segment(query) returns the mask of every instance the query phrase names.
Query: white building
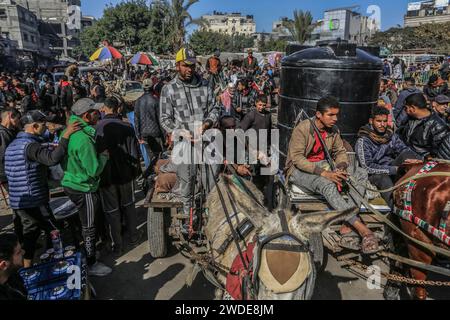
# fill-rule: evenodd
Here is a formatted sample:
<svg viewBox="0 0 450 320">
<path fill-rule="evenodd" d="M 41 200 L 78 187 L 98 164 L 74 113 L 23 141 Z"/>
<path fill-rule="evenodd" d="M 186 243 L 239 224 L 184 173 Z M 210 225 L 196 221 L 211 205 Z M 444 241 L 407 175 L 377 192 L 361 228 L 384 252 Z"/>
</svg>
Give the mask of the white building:
<svg viewBox="0 0 450 320">
<path fill-rule="evenodd" d="M 256 24 L 252 15 L 248 15 L 244 16 L 240 13 L 230 13 L 232 14 L 218 12 L 214 11 L 212 15 L 205 15 L 201 17 L 209 23 L 209 25 L 202 28 L 204 30 L 214 32 L 224 33 L 230 35 L 245 35 L 249 36 L 256 33 Z"/>
<path fill-rule="evenodd" d="M 434 0 L 430 1 L 413 2 L 409 3 L 406 15 L 404 17 L 404 27 L 415 27 L 419 26 L 423 24 L 436 23 L 443 23 L 450 22 L 450 9 L 449 0 Z"/>
<path fill-rule="evenodd" d="M 289 31 L 283 24 L 283 20 L 277 20 L 279 21 L 274 21 L 272 25 L 272 31 L 271 36 L 275 39 L 286 39 L 290 37 L 291 35 Z"/>
<path fill-rule="evenodd" d="M 331 40 L 335 40 L 339 38 L 342 40 L 346 40 L 351 43 L 355 43 L 359 45 L 366 45 L 371 37 L 378 31 L 381 29 L 378 21 L 370 17 L 364 16 L 350 8 L 338 8 L 325 11 L 324 14 L 324 18 L 317 21 L 318 25 L 312 33 L 311 40 L 306 44 L 311 45 L 315 45 L 317 41 Z"/>
</svg>

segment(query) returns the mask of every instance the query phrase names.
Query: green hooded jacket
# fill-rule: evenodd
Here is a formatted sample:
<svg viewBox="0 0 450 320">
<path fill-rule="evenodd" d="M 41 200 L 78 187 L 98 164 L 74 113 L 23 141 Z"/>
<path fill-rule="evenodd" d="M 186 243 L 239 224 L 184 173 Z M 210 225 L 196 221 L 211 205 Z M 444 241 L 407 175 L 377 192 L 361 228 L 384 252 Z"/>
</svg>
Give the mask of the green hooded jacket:
<svg viewBox="0 0 450 320">
<path fill-rule="evenodd" d="M 84 121 L 80 117 L 72 115 L 69 120 L 69 124 L 78 121 L 81 123 L 82 128 L 83 129 L 71 135 L 69 142 L 67 155 L 63 165 L 64 173 L 64 177 L 61 183 L 62 186 L 80 192 L 88 193 L 97 191 L 99 186 L 100 176 L 105 167 L 109 157 L 103 154 L 98 155 L 95 145 L 95 138 L 96 132 L 94 128 L 90 126 Z"/>
</svg>

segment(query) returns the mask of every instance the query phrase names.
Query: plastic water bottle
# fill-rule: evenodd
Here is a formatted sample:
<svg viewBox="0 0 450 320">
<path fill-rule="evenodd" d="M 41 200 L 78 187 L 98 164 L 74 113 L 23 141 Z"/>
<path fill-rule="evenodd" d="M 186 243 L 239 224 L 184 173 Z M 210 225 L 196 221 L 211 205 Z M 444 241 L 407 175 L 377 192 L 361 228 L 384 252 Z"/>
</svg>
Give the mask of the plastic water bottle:
<svg viewBox="0 0 450 320">
<path fill-rule="evenodd" d="M 63 246 L 61 237 L 60 232 L 59 230 L 54 230 L 51 232 L 51 236 L 54 252 L 55 250 L 55 256 L 58 255 L 62 255 L 64 252 L 64 248 Z"/>
</svg>

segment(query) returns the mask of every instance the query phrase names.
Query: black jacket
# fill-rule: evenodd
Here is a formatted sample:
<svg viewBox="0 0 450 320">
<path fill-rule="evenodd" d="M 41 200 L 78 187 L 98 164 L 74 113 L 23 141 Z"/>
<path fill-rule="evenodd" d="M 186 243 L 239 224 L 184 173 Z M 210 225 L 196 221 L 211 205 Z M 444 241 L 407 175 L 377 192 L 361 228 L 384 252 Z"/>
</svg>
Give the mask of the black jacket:
<svg viewBox="0 0 450 320">
<path fill-rule="evenodd" d="M 17 132 L 0 125 L 0 182 L 6 182 L 7 180 L 5 172 L 5 155 L 6 149 L 9 145 L 15 138 L 17 134 Z"/>
<path fill-rule="evenodd" d="M 163 136 L 162 131 L 160 127 L 159 120 L 159 102 L 149 93 L 145 93 L 141 98 L 136 101 L 135 106 L 135 122 L 136 136 L 140 139 L 147 137 L 151 137 L 158 138 Z"/>
<path fill-rule="evenodd" d="M 8 281 L 4 284 L 0 284 L 0 301 L 20 301 L 27 300 L 27 296 L 28 294 L 23 282 L 22 278 L 16 273 L 9 277 Z"/>
<path fill-rule="evenodd" d="M 430 116 L 419 120 L 409 119 L 405 126 L 400 128 L 398 133 L 402 140 L 415 152 L 424 157 L 429 155 L 436 156 L 440 149 L 443 141 L 450 133 L 450 129 L 440 116 L 433 112 Z"/>
<path fill-rule="evenodd" d="M 113 185 L 122 185 L 131 182 L 141 174 L 139 147 L 134 130 L 130 124 L 124 122 L 116 115 L 106 115 L 96 126 L 96 144 L 99 153 L 109 150 L 110 157 L 101 176 L 100 187 L 107 187 Z"/>
<path fill-rule="evenodd" d="M 440 95 L 449 95 L 450 93 L 447 82 L 444 82 L 440 87 L 434 88 L 428 85 L 425 86 L 423 90 L 424 94 L 430 98 L 433 99 Z"/>
<path fill-rule="evenodd" d="M 24 114 L 30 111 L 35 110 L 35 105 L 32 99 L 32 96 L 30 95 L 26 95 L 21 101 L 21 107 L 22 111 Z"/>
<path fill-rule="evenodd" d="M 105 101 L 106 97 L 106 92 L 105 87 L 99 84 L 98 85 L 94 85 L 92 89 L 94 94 L 92 97 L 93 100 L 97 103 L 101 103 Z"/>
<path fill-rule="evenodd" d="M 65 84 L 58 88 L 58 92 L 59 102 L 61 108 L 70 110 L 73 105 L 73 89 L 71 85 L 67 84 Z"/>
</svg>

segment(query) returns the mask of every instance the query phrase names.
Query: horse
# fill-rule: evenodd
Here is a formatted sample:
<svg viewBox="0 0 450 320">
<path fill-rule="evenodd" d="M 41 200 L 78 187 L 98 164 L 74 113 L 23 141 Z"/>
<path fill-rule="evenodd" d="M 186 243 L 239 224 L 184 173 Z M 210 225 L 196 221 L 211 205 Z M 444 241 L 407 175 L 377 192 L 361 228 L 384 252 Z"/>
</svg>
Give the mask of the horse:
<svg viewBox="0 0 450 320">
<path fill-rule="evenodd" d="M 415 189 L 411 192 L 412 212 L 414 216 L 424 221 L 433 227 L 439 229 L 441 221 L 446 221 L 446 235 L 450 235 L 450 218 L 447 213 L 450 209 L 450 177 L 436 177 L 432 176 L 423 178 L 416 180 Z M 433 244 L 449 250 L 449 247 L 434 237 L 427 231 L 418 227 L 417 225 L 404 219 L 400 219 L 401 228 L 404 233 L 416 239 L 428 244 Z M 431 265 L 437 254 L 421 247 L 410 241 L 406 240 L 407 244 L 408 253 L 411 259 Z M 411 164 L 402 166 L 403 172 L 407 172 L 399 181 L 404 181 L 416 175 L 424 168 L 424 164 Z M 394 202 L 396 207 L 400 209 L 405 208 L 405 193 L 407 186 L 403 186 L 394 191 Z M 427 272 L 416 268 L 410 267 L 409 269 L 411 277 L 417 280 L 427 280 Z M 415 297 L 420 300 L 425 300 L 429 296 L 424 286 L 417 286 L 414 293 Z M 433 168 L 428 172 L 450 172 L 450 164 L 440 163 Z"/>
<path fill-rule="evenodd" d="M 228 272 L 209 273 L 209 279 L 213 276 L 217 281 L 216 299 L 221 300 L 230 296 L 229 292 L 235 292 L 234 299 L 279 300 L 310 300 L 313 293 L 316 274 L 313 256 L 308 244 L 312 234 L 319 234 L 330 225 L 343 221 L 355 213 L 353 209 L 343 212 L 328 212 L 303 215 L 290 209 L 279 210 L 275 213 L 271 213 L 262 205 L 264 197 L 254 184 L 246 180 L 242 180 L 234 176 L 222 175 L 217 184 L 208 195 L 205 205 L 208 210 L 208 216 L 205 228 L 205 234 L 208 244 L 209 260 Z M 252 275 L 253 288 L 257 288 L 253 296 L 246 297 L 241 286 L 245 274 L 236 274 L 236 266 L 243 263 L 241 258 L 247 259 L 248 269 Z M 241 249 L 241 254 L 236 244 L 233 240 L 230 221 L 234 228 L 241 231 L 239 245 Z M 228 220 L 226 214 L 230 215 Z M 237 279 L 241 281 L 232 281 Z"/>
</svg>

